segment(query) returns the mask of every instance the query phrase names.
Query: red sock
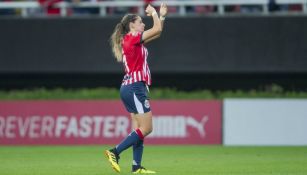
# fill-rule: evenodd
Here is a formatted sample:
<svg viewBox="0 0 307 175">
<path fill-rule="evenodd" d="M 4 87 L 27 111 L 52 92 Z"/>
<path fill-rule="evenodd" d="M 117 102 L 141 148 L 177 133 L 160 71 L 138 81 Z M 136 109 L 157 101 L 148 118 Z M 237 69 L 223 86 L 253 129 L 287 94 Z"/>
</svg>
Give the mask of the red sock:
<svg viewBox="0 0 307 175">
<path fill-rule="evenodd" d="M 144 136 L 139 128 L 138 128 L 135 130 L 140 139 L 143 140 L 144 138 Z"/>
</svg>

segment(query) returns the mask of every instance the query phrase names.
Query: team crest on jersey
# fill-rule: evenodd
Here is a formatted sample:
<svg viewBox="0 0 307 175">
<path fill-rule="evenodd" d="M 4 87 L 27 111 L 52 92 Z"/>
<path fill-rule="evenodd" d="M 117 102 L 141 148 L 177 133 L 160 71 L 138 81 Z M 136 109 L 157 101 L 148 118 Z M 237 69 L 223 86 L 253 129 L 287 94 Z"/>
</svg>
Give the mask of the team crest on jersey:
<svg viewBox="0 0 307 175">
<path fill-rule="evenodd" d="M 147 100 L 145 100 L 144 105 L 147 109 L 148 108 L 150 107 L 149 101 Z"/>
</svg>

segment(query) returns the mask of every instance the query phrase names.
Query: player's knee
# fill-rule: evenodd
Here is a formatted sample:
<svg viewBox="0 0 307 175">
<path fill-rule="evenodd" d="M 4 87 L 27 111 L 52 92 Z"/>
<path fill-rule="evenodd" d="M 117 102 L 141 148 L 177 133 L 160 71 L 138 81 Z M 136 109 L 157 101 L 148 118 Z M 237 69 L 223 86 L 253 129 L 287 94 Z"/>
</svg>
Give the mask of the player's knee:
<svg viewBox="0 0 307 175">
<path fill-rule="evenodd" d="M 140 131 L 141 129 L 143 136 L 144 134 L 144 137 L 148 135 L 152 132 L 152 126 L 148 126 L 144 127 L 140 127 Z"/>
<path fill-rule="evenodd" d="M 149 135 L 152 131 L 153 130 L 151 125 L 150 127 L 148 127 L 147 131 L 147 135 Z"/>
</svg>

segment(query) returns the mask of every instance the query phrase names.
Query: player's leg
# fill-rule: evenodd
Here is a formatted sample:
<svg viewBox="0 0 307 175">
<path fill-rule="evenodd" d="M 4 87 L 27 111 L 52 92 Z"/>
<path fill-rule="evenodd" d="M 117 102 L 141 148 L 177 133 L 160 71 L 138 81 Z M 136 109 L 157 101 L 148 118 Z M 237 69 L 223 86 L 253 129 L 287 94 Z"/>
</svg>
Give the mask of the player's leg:
<svg viewBox="0 0 307 175">
<path fill-rule="evenodd" d="M 125 139 L 124 138 L 120 144 L 116 145 L 116 147 L 112 149 L 108 150 L 106 150 L 106 154 L 110 163 L 112 167 L 115 171 L 120 172 L 120 168 L 118 163 L 119 157 L 119 156 L 121 153 L 122 152 L 136 143 L 141 142 L 144 138 L 144 137 L 140 128 L 135 128 Z M 149 133 L 147 132 L 143 126 L 143 132 Z"/>
<path fill-rule="evenodd" d="M 141 140 L 133 144 L 133 156 L 132 167 L 132 171 L 137 169 L 141 167 L 141 163 L 142 159 L 144 145 L 143 144 L 144 140 Z M 132 128 L 134 130 L 140 127 L 136 118 L 135 114 L 131 114 Z"/>
<path fill-rule="evenodd" d="M 147 94 L 147 90 L 145 85 L 142 81 L 128 85 L 122 86 L 120 92 L 122 100 L 128 112 L 130 112 L 133 117 L 132 121 L 134 118 L 138 127 L 133 130 L 123 141 L 114 148 L 106 152 L 111 154 L 109 156 L 109 160 L 113 168 L 114 169 L 119 172 L 118 160 L 120 153 L 128 148 L 134 144 L 142 141 L 146 135 L 148 135 L 152 130 L 152 116 L 148 99 Z"/>
<path fill-rule="evenodd" d="M 125 86 L 121 88 L 121 97 L 127 110 L 131 113 L 132 118 L 132 122 L 135 122 L 137 127 L 119 144 L 115 148 L 117 153 L 119 154 L 134 144 L 144 139 L 145 136 L 149 134 L 152 130 L 152 116 L 148 99 L 147 94 L 147 90 L 146 85 L 142 82 L 137 82 L 130 85 Z"/>
<path fill-rule="evenodd" d="M 148 125 L 144 124 L 144 127 L 141 128 L 141 125 L 137 124 L 139 123 L 135 114 L 131 113 L 132 126 L 133 125 L 134 125 L 134 129 L 125 139 L 124 138 L 120 144 L 116 145 L 116 147 L 112 149 L 108 150 L 106 150 L 106 155 L 108 158 L 109 162 L 110 162 L 112 167 L 115 171 L 120 172 L 120 168 L 118 162 L 118 161 L 120 157 L 119 156 L 121 153 L 122 152 L 133 145 L 138 144 L 136 143 L 142 144 L 143 142 L 144 136 L 141 132 L 148 133 L 152 131 L 148 131 L 147 126 Z M 135 161 L 140 163 L 143 151 L 144 150 L 140 147 L 138 147 L 138 151 L 134 152 L 136 153 L 136 157 Z M 142 128 L 142 132 L 141 130 Z"/>
<path fill-rule="evenodd" d="M 133 156 L 134 160 L 133 161 L 132 172 L 137 174 L 139 173 L 144 174 L 153 173 L 157 173 L 154 171 L 148 170 L 144 168 L 141 164 L 143 150 L 144 146 L 143 144 L 144 140 L 140 140 L 140 141 L 134 144 L 133 147 Z M 134 119 L 132 120 L 136 123 L 132 126 L 136 126 L 140 129 L 144 136 L 145 137 L 151 133 L 152 131 L 153 126 L 152 123 L 152 114 L 149 110 L 149 112 L 142 114 L 137 114 L 133 116 Z"/>
</svg>

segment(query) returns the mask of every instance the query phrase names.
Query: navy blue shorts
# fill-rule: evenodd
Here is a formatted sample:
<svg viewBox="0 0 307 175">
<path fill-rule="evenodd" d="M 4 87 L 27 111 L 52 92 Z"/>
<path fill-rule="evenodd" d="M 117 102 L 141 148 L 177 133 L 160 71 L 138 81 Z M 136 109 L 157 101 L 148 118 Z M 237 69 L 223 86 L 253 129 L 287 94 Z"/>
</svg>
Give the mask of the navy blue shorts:
<svg viewBox="0 0 307 175">
<path fill-rule="evenodd" d="M 122 85 L 120 89 L 120 95 L 125 107 L 129 113 L 142 114 L 151 111 L 149 101 L 148 94 L 148 90 L 145 83 L 141 81 L 140 82 L 136 82 L 128 85 Z"/>
</svg>

